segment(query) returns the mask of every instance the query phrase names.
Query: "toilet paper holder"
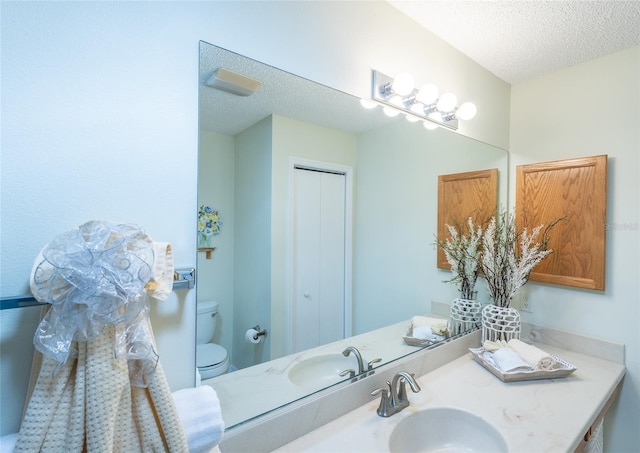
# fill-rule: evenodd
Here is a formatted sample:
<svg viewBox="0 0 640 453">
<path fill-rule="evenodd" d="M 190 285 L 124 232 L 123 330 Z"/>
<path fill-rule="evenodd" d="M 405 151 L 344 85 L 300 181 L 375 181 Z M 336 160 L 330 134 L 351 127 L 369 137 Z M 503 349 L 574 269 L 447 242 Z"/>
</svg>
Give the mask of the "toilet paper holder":
<svg viewBox="0 0 640 453">
<path fill-rule="evenodd" d="M 256 340 L 261 336 L 265 336 L 265 338 L 267 334 L 267 330 L 265 329 L 261 329 L 259 325 L 257 325 L 251 328 L 257 332 L 253 337 L 255 341 Z"/>
</svg>

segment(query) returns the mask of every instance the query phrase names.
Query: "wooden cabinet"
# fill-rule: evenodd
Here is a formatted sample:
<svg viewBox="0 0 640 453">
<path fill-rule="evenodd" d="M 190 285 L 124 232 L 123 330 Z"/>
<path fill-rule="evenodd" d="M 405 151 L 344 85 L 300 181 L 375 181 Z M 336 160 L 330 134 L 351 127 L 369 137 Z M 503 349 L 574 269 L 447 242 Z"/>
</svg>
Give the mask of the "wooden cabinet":
<svg viewBox="0 0 640 453">
<path fill-rule="evenodd" d="M 530 228 L 563 218 L 551 231 L 549 247 L 554 251 L 533 270 L 530 280 L 598 290 L 604 290 L 605 284 L 606 185 L 607 173 L 607 155 L 596 156 L 517 166 L 516 172 L 516 214 L 518 230 L 526 225 Z"/>
<path fill-rule="evenodd" d="M 486 224 L 496 212 L 497 208 L 498 186 L 498 168 L 444 175 L 438 176 L 438 211 L 437 236 L 438 240 L 445 240 L 450 236 L 445 225 L 465 225 L 469 217 L 473 218 L 475 224 Z M 443 269 L 451 269 L 443 251 L 439 246 L 437 257 L 437 267 Z"/>
</svg>

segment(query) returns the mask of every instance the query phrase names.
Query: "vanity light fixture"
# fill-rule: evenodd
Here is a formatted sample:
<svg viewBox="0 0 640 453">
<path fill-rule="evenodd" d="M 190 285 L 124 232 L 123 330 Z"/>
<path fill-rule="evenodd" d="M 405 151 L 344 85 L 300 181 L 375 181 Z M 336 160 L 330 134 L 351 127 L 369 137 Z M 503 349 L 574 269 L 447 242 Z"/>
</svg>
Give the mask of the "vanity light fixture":
<svg viewBox="0 0 640 453">
<path fill-rule="evenodd" d="M 205 83 L 205 85 L 214 88 L 240 96 L 249 96 L 259 89 L 263 82 L 224 68 L 218 68 L 213 74 Z"/>
<path fill-rule="evenodd" d="M 369 99 L 365 99 L 363 98 L 359 100 L 363 108 L 368 109 L 373 109 L 379 105 L 376 102 Z"/>
<path fill-rule="evenodd" d="M 454 130 L 458 129 L 458 120 L 469 120 L 476 116 L 477 108 L 472 102 L 466 102 L 458 106 L 457 97 L 451 92 L 440 94 L 435 85 L 428 83 L 416 89 L 414 78 L 409 74 L 403 73 L 393 78 L 373 69 L 372 74 L 372 87 L 371 100 L 360 100 L 365 108 L 372 108 L 370 102 L 374 101 L 383 106 L 384 112 L 387 116 L 396 116 L 401 113 L 405 114 L 408 120 L 415 122 L 422 120 L 426 129 L 433 129 L 440 125 Z"/>
</svg>

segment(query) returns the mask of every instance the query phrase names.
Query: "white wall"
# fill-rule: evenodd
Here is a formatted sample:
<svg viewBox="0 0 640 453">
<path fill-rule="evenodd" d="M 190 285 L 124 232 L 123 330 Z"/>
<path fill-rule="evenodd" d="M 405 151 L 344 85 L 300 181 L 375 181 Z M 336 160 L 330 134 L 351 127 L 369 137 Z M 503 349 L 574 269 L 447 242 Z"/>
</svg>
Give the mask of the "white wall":
<svg viewBox="0 0 640 453">
<path fill-rule="evenodd" d="M 607 419 L 605 444 L 607 451 L 624 452 L 638 451 L 640 447 L 640 336 L 640 253 L 640 243 L 640 46 L 513 86 L 512 92 L 511 141 L 511 175 L 515 174 L 515 167 L 522 164 L 603 154 L 608 154 L 606 269 L 606 288 L 604 292 L 574 289 L 568 287 L 530 283 L 526 287 L 534 314 L 522 314 L 525 321 L 606 339 L 624 344 L 627 370 L 621 395 Z M 513 195 L 515 180 L 511 180 L 511 191 Z"/>
<path fill-rule="evenodd" d="M 26 294 L 31 264 L 39 249 L 54 237 L 92 218 L 141 224 L 153 239 L 172 242 L 177 265 L 193 265 L 196 261 L 197 98 L 198 40 L 206 41 L 361 97 L 368 93 L 371 67 L 393 74 L 409 69 L 420 80 L 430 80 L 476 102 L 481 111 L 461 132 L 506 149 L 509 135 L 509 86 L 416 25 L 384 2 L 35 2 L 1 2 L 2 92 L 1 182 L 2 216 L 0 220 L 1 270 L 0 295 L 4 297 Z M 161 357 L 172 390 L 193 385 L 195 364 L 195 292 L 178 291 L 169 300 L 152 306 L 152 318 Z M 9 396 L 24 394 L 26 383 L 9 366 L 14 357 L 29 358 L 32 346 L 7 347 L 2 329 L 2 433 L 17 430 L 21 405 Z"/>
</svg>

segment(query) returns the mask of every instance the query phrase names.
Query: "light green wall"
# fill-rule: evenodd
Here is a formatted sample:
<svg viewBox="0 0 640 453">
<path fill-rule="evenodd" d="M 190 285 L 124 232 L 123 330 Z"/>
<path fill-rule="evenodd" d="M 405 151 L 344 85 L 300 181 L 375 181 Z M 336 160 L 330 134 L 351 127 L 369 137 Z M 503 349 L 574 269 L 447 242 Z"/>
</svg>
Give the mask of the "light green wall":
<svg viewBox="0 0 640 453">
<path fill-rule="evenodd" d="M 201 253 L 198 260 L 198 300 L 216 300 L 220 305 L 219 333 L 216 337 L 217 342 L 227 348 L 233 365 L 242 368 L 286 354 L 287 308 L 287 275 L 286 270 L 288 249 L 287 238 L 289 211 L 289 179 L 290 157 L 294 157 L 355 167 L 355 135 L 279 116 L 274 116 L 265 119 L 235 137 L 201 132 L 201 149 L 199 161 L 199 199 L 220 208 L 224 223 L 222 233 L 214 241 L 217 248 L 211 260 L 206 260 Z M 257 324 L 269 332 L 266 341 L 256 346 L 247 344 L 244 339 L 244 332 Z"/>
<path fill-rule="evenodd" d="M 223 222 L 221 233 L 213 238 L 213 246 L 217 247 L 210 260 L 206 258 L 205 253 L 198 253 L 197 282 L 198 301 L 214 300 L 219 303 L 214 342 L 225 347 L 231 356 L 233 352 L 232 342 L 234 309 L 233 273 L 234 225 L 234 179 L 235 141 L 233 137 L 204 131 L 200 131 L 200 149 L 198 159 L 198 205 L 206 204 L 218 210 Z"/>
<path fill-rule="evenodd" d="M 436 249 L 434 244 L 437 227 L 437 181 L 439 175 L 483 169 L 499 168 L 499 185 L 505 202 L 507 177 L 507 155 L 505 151 L 442 129 L 428 131 L 419 125 L 402 120 L 387 127 L 358 135 L 358 152 L 355 256 L 354 287 L 354 333 L 360 333 L 429 312 L 433 301 L 448 302 L 457 297 L 456 286 L 442 283 L 450 277 L 450 272 L 436 269 Z M 483 284 L 478 281 L 479 297 L 483 297 Z"/>
<path fill-rule="evenodd" d="M 579 290 L 568 287 L 530 283 L 526 285 L 533 314 L 523 313 L 523 320 L 625 344 L 627 370 L 621 395 L 605 420 L 605 450 L 623 452 L 638 451 L 640 442 L 640 303 L 640 46 L 629 49 L 513 86 L 511 110 L 511 175 L 515 174 L 516 165 L 603 154 L 608 154 L 606 266 L 606 291 Z M 515 181 L 511 181 L 511 191 L 513 195 Z"/>
<path fill-rule="evenodd" d="M 270 117 L 265 119 L 236 136 L 235 183 L 235 216 L 234 279 L 234 353 L 233 362 L 239 368 L 254 365 L 270 358 L 270 341 L 264 341 L 256 345 L 247 343 L 243 335 L 246 330 L 257 325 L 271 332 L 270 313 L 271 273 L 270 269 L 272 252 L 270 246 L 271 231 L 272 137 L 272 121 Z"/>
<path fill-rule="evenodd" d="M 235 226 L 235 271 L 228 281 L 199 279 L 199 292 L 218 294 L 234 280 L 233 307 L 235 331 L 232 360 L 236 366 L 246 367 L 267 356 L 264 348 L 246 345 L 240 333 L 258 323 L 270 331 L 266 344 L 273 358 L 286 354 L 288 282 L 286 270 L 288 253 L 290 159 L 294 157 L 352 167 L 354 171 L 354 235 L 353 332 L 360 333 L 428 312 L 432 301 L 449 301 L 456 296 L 455 287 L 441 282 L 449 278 L 449 273 L 435 268 L 435 239 L 437 203 L 437 176 L 442 174 L 498 167 L 503 202 L 506 194 L 507 158 L 505 151 L 442 129 L 427 131 L 419 125 L 400 120 L 383 129 L 368 132 L 358 136 L 279 116 L 274 116 L 259 123 L 238 136 L 235 169 L 235 208 L 236 218 L 230 220 Z M 233 162 L 229 163 L 228 152 L 219 142 L 232 147 L 233 138 L 218 136 L 218 153 L 225 153 L 221 162 L 210 161 L 206 164 L 229 176 L 233 171 Z M 256 222 L 256 211 L 263 211 L 260 217 L 271 223 L 269 231 Z M 270 230 L 271 247 L 268 251 L 260 243 Z M 221 257 L 216 250 L 215 262 L 222 266 L 232 267 Z M 265 279 L 270 271 L 270 298 L 260 291 L 269 287 Z M 225 224 L 225 232 L 233 233 L 231 225 Z M 205 260 L 203 266 L 207 269 L 213 264 Z M 221 344 L 228 346 L 226 332 Z M 211 171 L 202 169 L 203 178 Z M 266 263 L 265 256 L 270 256 L 270 266 Z M 210 139 L 202 143 L 211 146 Z M 395 310 L 388 310 L 391 302 Z M 265 307 L 271 311 L 267 317 Z"/>
<path fill-rule="evenodd" d="M 271 324 L 272 333 L 271 337 L 272 359 L 286 354 L 287 299 L 288 295 L 287 287 L 286 260 L 289 249 L 286 241 L 288 228 L 289 210 L 289 179 L 290 157 L 295 157 L 353 167 L 356 163 L 356 139 L 354 135 L 341 131 L 327 128 L 280 116 L 273 116 L 273 130 L 272 225 L 272 249 Z"/>
</svg>

